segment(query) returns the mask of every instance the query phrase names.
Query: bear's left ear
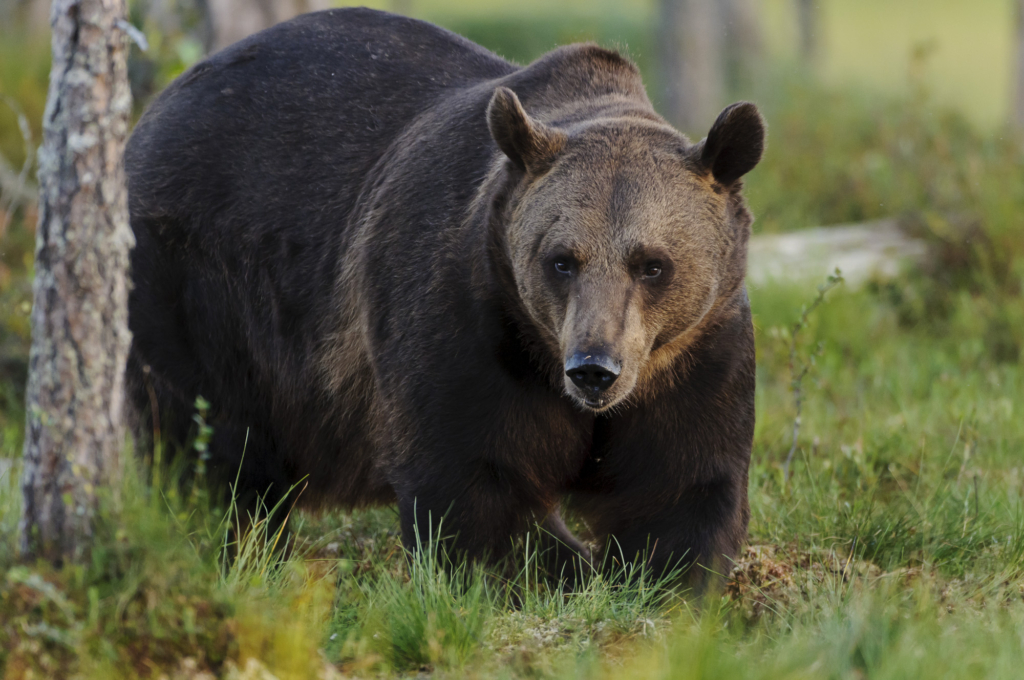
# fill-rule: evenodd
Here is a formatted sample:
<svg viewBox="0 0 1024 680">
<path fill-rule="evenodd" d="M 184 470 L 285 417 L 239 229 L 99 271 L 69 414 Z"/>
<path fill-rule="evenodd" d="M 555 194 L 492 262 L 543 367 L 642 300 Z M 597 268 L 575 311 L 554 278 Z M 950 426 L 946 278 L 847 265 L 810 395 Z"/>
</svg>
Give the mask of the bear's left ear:
<svg viewBox="0 0 1024 680">
<path fill-rule="evenodd" d="M 738 102 L 724 109 L 717 118 L 702 145 L 700 156 L 700 163 L 705 169 L 710 170 L 716 181 L 725 186 L 731 185 L 757 165 L 764 151 L 766 128 L 763 118 L 754 104 L 747 102 Z"/>
<path fill-rule="evenodd" d="M 546 171 L 564 146 L 567 135 L 530 117 L 523 108 L 517 96 L 511 89 L 502 86 L 496 89 L 490 101 L 487 111 L 487 119 L 490 133 L 500 149 L 519 169 L 537 174 Z"/>
</svg>

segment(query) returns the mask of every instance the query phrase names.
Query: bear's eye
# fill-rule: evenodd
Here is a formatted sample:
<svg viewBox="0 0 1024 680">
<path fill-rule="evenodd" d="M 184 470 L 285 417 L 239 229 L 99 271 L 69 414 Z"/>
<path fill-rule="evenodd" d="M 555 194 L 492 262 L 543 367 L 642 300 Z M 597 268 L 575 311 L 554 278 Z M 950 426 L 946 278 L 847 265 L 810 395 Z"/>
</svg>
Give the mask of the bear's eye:
<svg viewBox="0 0 1024 680">
<path fill-rule="evenodd" d="M 658 277 L 662 272 L 662 266 L 660 262 L 651 262 L 646 264 L 643 274 L 644 278 L 652 279 Z"/>
<path fill-rule="evenodd" d="M 568 259 L 564 258 L 559 258 L 554 261 L 554 268 L 556 272 L 563 275 L 567 275 L 571 274 L 571 264 Z"/>
</svg>

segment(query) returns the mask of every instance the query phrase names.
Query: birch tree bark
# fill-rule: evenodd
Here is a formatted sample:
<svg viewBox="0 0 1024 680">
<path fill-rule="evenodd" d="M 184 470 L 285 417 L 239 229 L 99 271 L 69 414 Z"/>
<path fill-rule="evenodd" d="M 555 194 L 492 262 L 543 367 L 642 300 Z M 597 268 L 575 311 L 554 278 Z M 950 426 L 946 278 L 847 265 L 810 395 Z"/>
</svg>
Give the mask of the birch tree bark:
<svg viewBox="0 0 1024 680">
<path fill-rule="evenodd" d="M 664 95 L 664 113 L 669 120 L 688 132 L 696 133 L 708 130 L 724 102 L 724 92 L 723 13 L 715 0 L 660 0 L 659 45 L 660 68 Z"/>
<path fill-rule="evenodd" d="M 129 227 L 122 157 L 129 126 L 131 99 L 127 76 L 124 26 L 125 0 L 54 0 L 51 12 L 53 62 L 44 119 L 44 140 L 39 156 L 40 205 L 36 247 L 32 341 L 27 394 L 27 422 L 22 483 L 24 500 L 20 526 L 20 546 L 24 556 L 46 558 L 57 563 L 82 558 L 89 547 L 98 489 L 116 479 L 123 440 L 122 412 L 125 364 L 130 341 L 127 319 L 129 250 L 135 243 Z"/>
</svg>

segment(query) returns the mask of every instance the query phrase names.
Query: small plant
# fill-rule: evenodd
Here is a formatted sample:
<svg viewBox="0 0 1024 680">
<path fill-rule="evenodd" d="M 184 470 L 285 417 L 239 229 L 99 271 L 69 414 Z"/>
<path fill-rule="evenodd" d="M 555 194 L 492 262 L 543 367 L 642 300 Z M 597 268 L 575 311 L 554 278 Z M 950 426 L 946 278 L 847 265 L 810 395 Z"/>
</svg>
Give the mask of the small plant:
<svg viewBox="0 0 1024 680">
<path fill-rule="evenodd" d="M 798 343 L 800 334 L 807 326 L 810 315 L 824 302 L 826 294 L 844 281 L 840 269 L 836 268 L 835 272 L 827 277 L 825 281 L 817 287 L 817 294 L 810 304 L 803 307 L 801 314 L 792 327 L 789 336 L 789 354 L 788 365 L 791 377 L 790 385 L 794 400 L 795 412 L 792 428 L 792 442 L 783 466 L 783 482 L 786 487 L 790 477 L 790 466 L 796 450 L 800 433 L 803 399 L 803 380 L 815 364 L 816 359 L 823 351 L 823 343 L 818 343 L 814 350 L 809 353 L 806 360 L 799 356 Z"/>
<path fill-rule="evenodd" d="M 209 451 L 209 443 L 213 435 L 213 428 L 207 422 L 210 405 L 202 396 L 197 396 L 194 405 L 196 411 L 193 416 L 193 420 L 196 424 L 197 432 L 193 444 L 193 448 L 196 454 L 196 460 L 194 468 L 194 478 L 192 486 L 192 504 L 196 503 L 205 496 L 206 468 L 210 456 Z"/>
</svg>

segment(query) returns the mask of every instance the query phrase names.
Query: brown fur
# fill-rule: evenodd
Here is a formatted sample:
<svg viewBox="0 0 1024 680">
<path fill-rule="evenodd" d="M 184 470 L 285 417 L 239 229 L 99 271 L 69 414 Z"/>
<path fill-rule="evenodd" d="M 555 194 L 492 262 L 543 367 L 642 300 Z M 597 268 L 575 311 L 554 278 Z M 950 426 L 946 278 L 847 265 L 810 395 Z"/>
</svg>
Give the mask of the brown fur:
<svg viewBox="0 0 1024 680">
<path fill-rule="evenodd" d="M 740 178 L 760 159 L 765 128 L 754 106 L 740 103 L 724 111 L 704 142 L 693 144 L 654 113 L 633 64 L 592 44 L 560 48 L 522 69 L 431 25 L 366 10 L 336 10 L 300 17 L 220 53 L 179 79 L 142 119 L 126 155 L 137 249 L 131 314 L 135 340 L 131 365 L 139 413 L 149 411 L 148 384 L 166 409 L 182 414 L 166 428 L 180 441 L 188 435 L 187 405 L 201 393 L 217 408 L 213 466 L 231 479 L 244 443 L 243 486 L 258 491 L 308 481 L 301 502 L 316 507 L 398 502 L 405 542 L 441 522 L 453 548 L 471 557 L 500 557 L 532 521 L 550 530 L 551 569 L 564 574 L 591 557 L 557 514 L 560 502 L 578 511 L 606 552 L 628 560 L 643 552 L 657 569 L 695 563 L 717 570 L 738 550 L 747 526 L 746 479 L 753 429 L 753 343 L 743 277 L 751 217 L 742 200 Z M 599 408 L 590 408 L 564 371 L 568 356 L 601 351 L 621 362 L 621 373 Z M 552 268 L 558 258 L 572 266 L 567 275 Z"/>
</svg>

